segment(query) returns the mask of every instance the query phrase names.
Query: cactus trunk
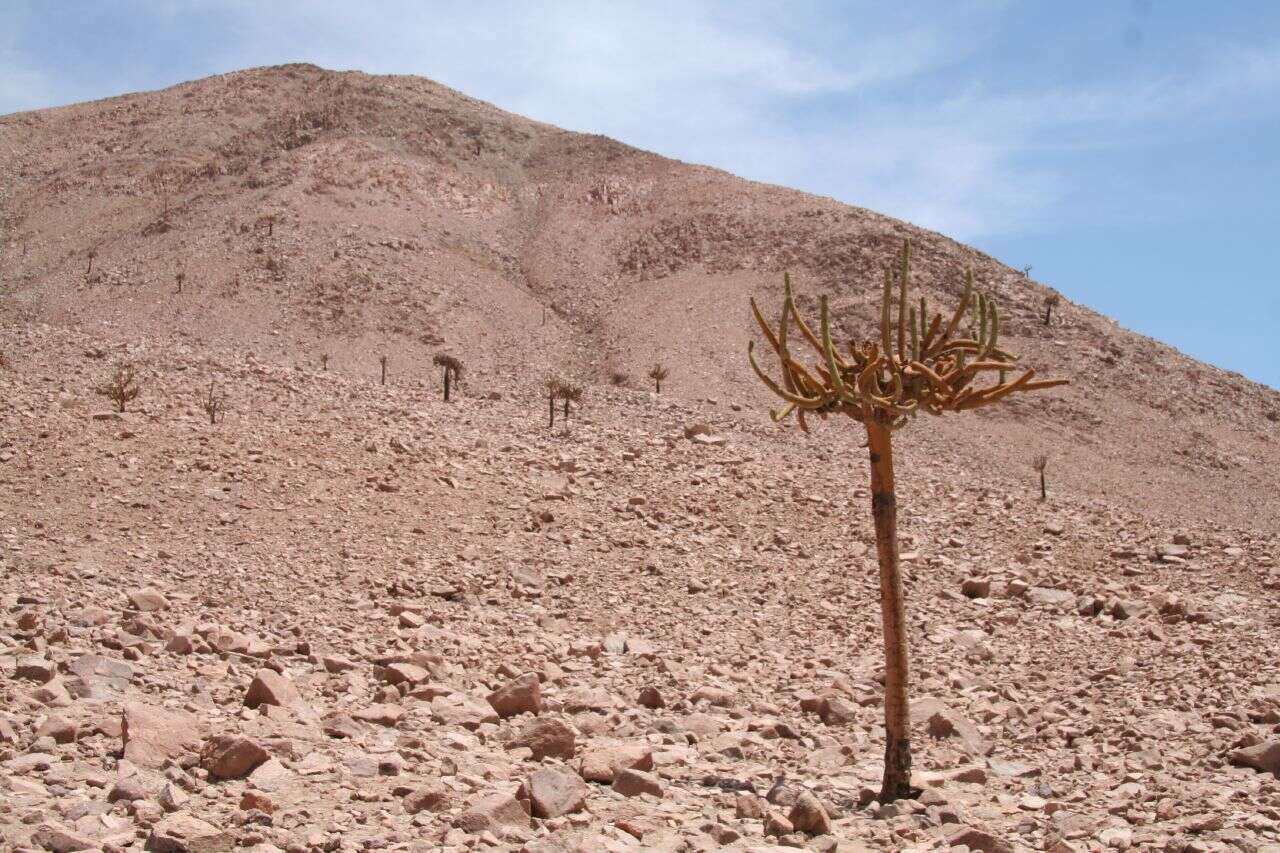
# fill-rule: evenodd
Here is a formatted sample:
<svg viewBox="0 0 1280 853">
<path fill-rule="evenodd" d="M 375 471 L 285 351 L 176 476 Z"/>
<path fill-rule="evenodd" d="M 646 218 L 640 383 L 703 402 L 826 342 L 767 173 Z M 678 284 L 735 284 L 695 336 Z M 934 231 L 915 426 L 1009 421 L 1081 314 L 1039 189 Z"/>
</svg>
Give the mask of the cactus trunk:
<svg viewBox="0 0 1280 853">
<path fill-rule="evenodd" d="M 554 428 L 555 415 L 556 413 L 555 398 L 554 394 L 549 394 L 549 399 L 550 427 Z"/>
<path fill-rule="evenodd" d="M 1047 501 L 1046 477 L 1045 472 L 1043 469 L 1039 472 L 1040 476 L 1040 483 L 1041 501 Z"/>
<path fill-rule="evenodd" d="M 885 659 L 885 720 L 886 740 L 885 763 L 880 802 L 887 803 L 912 796 L 911 781 L 910 717 L 907 691 L 908 681 L 908 653 L 902 583 L 900 572 L 896 526 L 896 505 L 891 436 L 887 425 L 873 417 L 866 422 L 870 459 L 873 514 L 879 563 Z"/>
<path fill-rule="evenodd" d="M 444 401 L 448 403 L 450 396 L 450 370 L 446 367 L 444 371 Z"/>
</svg>

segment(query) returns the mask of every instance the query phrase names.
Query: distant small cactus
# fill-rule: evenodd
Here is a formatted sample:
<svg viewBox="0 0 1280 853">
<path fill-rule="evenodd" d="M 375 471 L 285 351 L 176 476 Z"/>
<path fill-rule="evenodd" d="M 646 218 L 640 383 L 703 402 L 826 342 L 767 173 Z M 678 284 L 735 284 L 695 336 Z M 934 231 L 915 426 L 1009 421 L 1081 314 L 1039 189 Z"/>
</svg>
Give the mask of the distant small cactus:
<svg viewBox="0 0 1280 853">
<path fill-rule="evenodd" d="M 118 412 L 122 413 L 126 411 L 126 405 L 138 397 L 140 393 L 134 365 L 130 362 L 124 361 L 117 364 L 111 377 L 102 385 L 96 389 L 97 393 L 106 396 L 114 402 Z"/>
<path fill-rule="evenodd" d="M 320 357 L 322 369 L 323 371 L 327 371 L 327 369 L 330 357 L 328 353 L 322 353 Z"/>
<path fill-rule="evenodd" d="M 655 363 L 648 373 L 647 376 L 655 381 L 655 385 L 656 393 L 661 393 L 661 382 L 666 379 L 669 374 L 669 370 L 661 363 Z"/>
<path fill-rule="evenodd" d="M 555 416 L 556 414 L 556 397 L 561 394 L 565 383 L 560 379 L 552 375 L 545 380 L 544 386 L 548 393 L 550 421 L 549 426 L 554 429 Z"/>
<path fill-rule="evenodd" d="M 386 382 L 388 357 L 386 354 L 382 354 L 379 359 L 381 370 L 381 384 L 385 386 Z"/>
<path fill-rule="evenodd" d="M 92 274 L 93 263 L 97 256 L 97 252 L 96 249 L 90 248 L 87 253 L 88 263 L 85 275 L 86 282 L 88 281 Z"/>
<path fill-rule="evenodd" d="M 1060 295 L 1056 294 L 1050 294 L 1045 297 L 1045 308 L 1044 325 L 1050 325 L 1052 312 L 1054 308 L 1058 306 L 1060 302 Z"/>
<path fill-rule="evenodd" d="M 1039 473 L 1041 501 L 1047 500 L 1046 477 L 1046 472 L 1048 457 L 1046 454 L 1039 454 L 1032 459 L 1033 468 Z"/>
<path fill-rule="evenodd" d="M 180 294 L 183 290 L 183 286 L 186 276 L 185 270 L 178 270 L 175 274 L 176 292 Z"/>
<path fill-rule="evenodd" d="M 624 387 L 630 384 L 631 379 L 630 375 L 625 372 L 618 370 L 611 370 L 609 373 L 609 380 L 611 384 L 616 387 Z"/>
<path fill-rule="evenodd" d="M 451 355 L 440 353 L 433 356 L 433 363 L 443 369 L 443 398 L 446 403 L 450 400 L 451 383 L 459 382 L 463 367 L 461 361 Z"/>
<path fill-rule="evenodd" d="M 208 416 L 211 425 L 216 424 L 217 416 L 219 412 L 223 410 L 224 406 L 222 396 L 217 392 L 214 381 L 212 379 L 208 389 L 202 398 L 202 407 Z"/>
<path fill-rule="evenodd" d="M 571 403 L 576 404 L 580 402 L 584 394 L 584 389 L 576 385 L 565 383 L 560 387 L 560 394 L 563 401 L 563 415 L 567 425 L 570 415 L 570 407 Z"/>
</svg>

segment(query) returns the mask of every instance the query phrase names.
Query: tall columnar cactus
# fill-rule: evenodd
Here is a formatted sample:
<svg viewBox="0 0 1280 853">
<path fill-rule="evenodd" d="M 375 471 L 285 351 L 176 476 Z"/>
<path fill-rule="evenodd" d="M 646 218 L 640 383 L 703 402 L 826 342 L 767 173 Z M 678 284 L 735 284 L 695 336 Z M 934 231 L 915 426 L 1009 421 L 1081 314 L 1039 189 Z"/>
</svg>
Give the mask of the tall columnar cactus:
<svg viewBox="0 0 1280 853">
<path fill-rule="evenodd" d="M 443 396 L 445 403 L 450 400 L 451 385 L 460 380 L 462 369 L 462 364 L 456 357 L 446 354 L 436 354 L 433 358 L 433 363 L 443 369 Z"/>
<path fill-rule="evenodd" d="M 1040 493 L 1040 501 L 1047 501 L 1046 472 L 1048 458 L 1047 454 L 1039 454 L 1033 458 L 1033 468 L 1039 473 Z"/>
<path fill-rule="evenodd" d="M 380 384 L 385 386 L 386 382 L 388 357 L 386 354 L 382 354 L 379 359 L 381 370 L 381 375 Z"/>
<path fill-rule="evenodd" d="M 544 385 L 548 393 L 549 405 L 549 416 L 550 414 L 549 427 L 554 428 L 555 417 L 556 413 L 556 399 L 558 395 L 562 393 L 565 383 L 557 377 L 552 376 L 546 379 Z"/>
<path fill-rule="evenodd" d="M 907 300 L 910 271 L 910 243 L 905 244 L 897 263 L 885 269 L 878 340 L 851 345 L 842 353 L 832 341 L 827 297 L 821 297 L 817 332 L 800 317 L 794 302 L 789 275 L 784 277 L 784 300 L 777 328 L 769 325 L 753 298 L 750 305 L 756 321 L 780 363 L 780 381 L 773 379 L 756 362 L 753 341 L 748 346 L 749 361 L 758 378 L 786 404 L 770 414 L 778 422 L 794 414 L 801 429 L 808 432 L 807 416 L 843 414 L 865 426 L 869 451 L 872 501 L 879 566 L 885 658 L 885 764 L 880 799 L 883 803 L 912 796 L 907 636 L 896 530 L 896 502 L 891 435 L 922 411 L 932 415 L 970 410 L 1000 402 L 1012 394 L 1050 388 L 1066 383 L 1066 379 L 1033 381 L 1034 371 L 1029 369 L 1013 380 L 983 381 L 1011 370 L 1016 357 L 999 347 L 1000 317 L 993 300 L 974 292 L 972 273 L 966 272 L 964 294 L 951 317 L 930 314 L 924 299 L 915 308 Z M 792 355 L 792 327 L 818 355 L 817 363 L 807 368 Z M 967 315 L 971 318 L 972 334 L 956 335 Z"/>
<path fill-rule="evenodd" d="M 570 415 L 570 411 L 571 403 L 576 404 L 580 402 L 584 394 L 584 388 L 570 383 L 563 383 L 560 388 L 559 392 L 563 402 L 563 416 L 567 426 Z"/>
<path fill-rule="evenodd" d="M 666 379 L 669 374 L 668 368 L 661 363 L 655 363 L 647 374 L 647 376 L 655 381 L 655 389 L 656 393 L 661 394 L 661 382 Z"/>
</svg>

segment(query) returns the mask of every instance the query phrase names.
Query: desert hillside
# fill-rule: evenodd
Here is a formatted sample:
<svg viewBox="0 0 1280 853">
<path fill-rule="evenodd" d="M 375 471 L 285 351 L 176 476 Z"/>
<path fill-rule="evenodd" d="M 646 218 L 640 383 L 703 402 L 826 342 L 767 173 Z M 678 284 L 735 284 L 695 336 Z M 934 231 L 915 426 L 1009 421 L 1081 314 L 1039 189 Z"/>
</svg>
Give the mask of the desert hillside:
<svg viewBox="0 0 1280 853">
<path fill-rule="evenodd" d="M 0 118 L 0 838 L 14 850 L 356 851 L 361 850 L 1047 850 L 1280 851 L 1280 498 L 1280 394 L 1143 338 L 1064 298 L 1044 324 L 1047 288 L 963 245 L 879 214 L 525 120 L 425 80 L 286 67 L 247 71 L 88 104 Z M 884 807 L 873 801 L 883 755 L 880 617 L 865 456 L 857 431 L 833 420 L 807 436 L 769 421 L 770 399 L 746 367 L 750 295 L 776 309 L 789 270 L 808 309 L 827 293 L 846 336 L 866 334 L 878 305 L 880 270 L 907 238 L 913 243 L 916 287 L 938 306 L 955 302 L 966 266 L 1002 306 L 1004 338 L 1028 365 L 1073 384 L 982 412 L 919 421 L 898 434 L 900 529 L 904 540 L 919 798 Z M 553 373 L 581 383 L 585 397 L 550 429 L 542 382 Z M 137 366 L 140 394 L 119 414 L 96 390 L 124 360 Z M 447 351 L 464 363 L 462 383 L 447 403 L 431 357 Z M 1048 453 L 1049 500 L 1040 501 L 1031 457 Z M 644 375 L 655 360 L 672 371 L 657 395 Z M 202 405 L 211 390 L 221 404 L 212 424 Z"/>
</svg>

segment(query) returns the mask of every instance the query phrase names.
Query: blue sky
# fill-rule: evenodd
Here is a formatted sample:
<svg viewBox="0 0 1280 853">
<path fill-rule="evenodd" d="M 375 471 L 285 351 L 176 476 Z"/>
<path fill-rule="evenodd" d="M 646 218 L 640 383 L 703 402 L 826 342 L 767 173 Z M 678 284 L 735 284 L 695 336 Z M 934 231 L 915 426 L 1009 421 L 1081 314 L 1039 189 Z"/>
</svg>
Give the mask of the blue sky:
<svg viewBox="0 0 1280 853">
<path fill-rule="evenodd" d="M 252 66 L 304 60 L 332 68 L 424 75 L 507 109 L 571 129 L 603 133 L 640 147 L 882 211 L 971 243 L 1103 313 L 1200 358 L 1280 388 L 1280 276 L 1274 256 L 1280 243 L 1280 3 L 1119 0 L 1112 2 L 837 2 L 453 3 L 328 0 L 0 0 L 0 113 L 104 97 Z"/>
</svg>

